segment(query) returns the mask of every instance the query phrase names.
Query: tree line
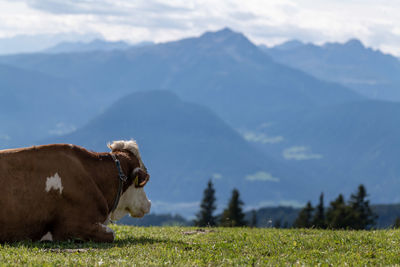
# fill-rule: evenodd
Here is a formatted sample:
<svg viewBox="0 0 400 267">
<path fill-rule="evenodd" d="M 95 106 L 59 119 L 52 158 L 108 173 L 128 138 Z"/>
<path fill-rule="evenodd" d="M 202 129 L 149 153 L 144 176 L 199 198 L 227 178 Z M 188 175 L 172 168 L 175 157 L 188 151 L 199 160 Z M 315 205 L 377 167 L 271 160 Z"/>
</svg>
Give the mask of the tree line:
<svg viewBox="0 0 400 267">
<path fill-rule="evenodd" d="M 320 194 L 319 203 L 314 209 L 310 201 L 306 205 L 299 213 L 299 214 L 293 225 L 296 228 L 308 228 L 331 229 L 353 229 L 355 230 L 370 229 L 374 227 L 376 222 L 377 216 L 372 210 L 367 199 L 366 189 L 363 185 L 359 185 L 357 192 L 352 194 L 347 202 L 341 193 L 334 201 L 330 202 L 329 207 L 325 210 L 323 193 Z"/>
<path fill-rule="evenodd" d="M 200 205 L 200 211 L 196 214 L 196 218 L 194 221 L 195 226 L 203 227 L 207 226 L 214 227 L 212 226 L 234 227 L 247 226 L 248 224 L 245 219 L 245 215 L 242 208 L 244 204 L 240 198 L 240 194 L 237 189 L 233 189 L 231 198 L 228 205 L 220 216 L 216 216 L 213 214 L 217 208 L 216 205 L 215 189 L 211 180 L 209 180 L 206 189 L 204 190 L 203 197 L 202 201 Z"/>
<path fill-rule="evenodd" d="M 339 194 L 337 198 L 330 203 L 327 209 L 324 204 L 324 193 L 320 194 L 318 206 L 313 207 L 310 201 L 300 211 L 292 227 L 297 228 L 339 229 L 352 229 L 356 230 L 369 229 L 373 228 L 376 224 L 377 216 L 371 209 L 366 190 L 365 185 L 360 185 L 355 193 L 351 194 L 349 200 L 345 201 L 344 195 Z M 209 226 L 211 227 L 216 226 L 233 227 L 248 226 L 255 227 L 257 224 L 257 213 L 253 209 L 249 221 L 245 221 L 245 215 L 242 208 L 244 204 L 237 189 L 233 189 L 231 197 L 227 206 L 220 215 L 214 215 L 216 208 L 216 202 L 215 191 L 212 181 L 209 180 L 203 194 L 203 198 L 200 205 L 200 211 L 196 214 L 196 218 L 193 222 L 195 226 L 202 227 Z M 397 219 L 395 227 L 400 225 L 400 219 Z M 280 224 L 274 224 L 274 227 L 280 227 Z"/>
</svg>

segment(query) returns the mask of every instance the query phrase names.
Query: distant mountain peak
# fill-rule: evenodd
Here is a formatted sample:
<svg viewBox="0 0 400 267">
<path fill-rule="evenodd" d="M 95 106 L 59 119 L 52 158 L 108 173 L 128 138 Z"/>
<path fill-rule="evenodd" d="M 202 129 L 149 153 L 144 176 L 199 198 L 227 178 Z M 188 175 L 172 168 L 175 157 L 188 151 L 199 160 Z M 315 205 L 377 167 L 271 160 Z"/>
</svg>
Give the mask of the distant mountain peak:
<svg viewBox="0 0 400 267">
<path fill-rule="evenodd" d="M 222 43 L 228 41 L 243 41 L 250 42 L 242 33 L 236 32 L 227 27 L 217 31 L 211 32 L 213 31 L 205 32 L 203 35 L 202 34 L 200 38 L 208 40 L 208 41 L 211 40 L 218 43 Z"/>
<path fill-rule="evenodd" d="M 213 31 L 208 31 L 203 34 L 204 35 L 208 34 L 221 35 L 228 35 L 239 34 L 228 27 L 225 27 L 219 30 Z"/>
<path fill-rule="evenodd" d="M 217 53 L 221 53 L 223 51 L 228 54 L 233 58 L 238 61 L 246 60 L 246 58 L 253 57 L 267 57 L 267 55 L 263 54 L 245 35 L 239 32 L 236 32 L 227 27 L 220 30 L 212 32 L 207 32 L 202 35 L 198 38 L 195 39 L 198 44 L 199 49 L 211 49 L 208 51 L 220 51 Z"/>
<path fill-rule="evenodd" d="M 344 45 L 348 47 L 357 48 L 365 48 L 363 44 L 360 40 L 356 39 L 351 39 L 347 41 Z"/>
<path fill-rule="evenodd" d="M 340 48 L 350 49 L 361 50 L 366 49 L 366 48 L 360 40 L 353 38 L 344 43 L 336 43 L 338 42 L 330 43 L 325 43 L 323 46 L 323 48 L 331 48 L 335 49 Z"/>
<path fill-rule="evenodd" d="M 305 45 L 304 43 L 298 40 L 290 40 L 278 45 L 277 45 L 273 47 L 274 49 L 285 50 L 289 50 L 298 48 Z"/>
<path fill-rule="evenodd" d="M 216 31 L 216 33 L 221 34 L 236 34 L 236 32 L 235 32 L 231 29 L 229 27 L 225 27 L 220 30 Z"/>
</svg>

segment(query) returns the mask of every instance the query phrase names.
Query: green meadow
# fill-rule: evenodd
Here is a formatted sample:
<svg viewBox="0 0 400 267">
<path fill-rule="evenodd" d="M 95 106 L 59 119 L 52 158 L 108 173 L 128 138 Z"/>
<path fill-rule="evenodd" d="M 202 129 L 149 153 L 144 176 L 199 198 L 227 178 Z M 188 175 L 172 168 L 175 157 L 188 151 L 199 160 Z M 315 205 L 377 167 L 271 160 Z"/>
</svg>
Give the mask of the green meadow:
<svg viewBox="0 0 400 267">
<path fill-rule="evenodd" d="M 88 242 L 24 242 L 1 244 L 0 255 L 0 266 L 16 265 L 73 266 L 158 266 L 162 265 L 185 266 L 245 266 L 306 265 L 396 265 L 400 265 L 400 230 L 354 231 L 340 231 L 305 229 L 237 228 L 207 228 L 177 227 L 142 227 L 120 226 L 113 225 L 116 235 L 116 241 L 111 244 L 104 244 Z"/>
</svg>

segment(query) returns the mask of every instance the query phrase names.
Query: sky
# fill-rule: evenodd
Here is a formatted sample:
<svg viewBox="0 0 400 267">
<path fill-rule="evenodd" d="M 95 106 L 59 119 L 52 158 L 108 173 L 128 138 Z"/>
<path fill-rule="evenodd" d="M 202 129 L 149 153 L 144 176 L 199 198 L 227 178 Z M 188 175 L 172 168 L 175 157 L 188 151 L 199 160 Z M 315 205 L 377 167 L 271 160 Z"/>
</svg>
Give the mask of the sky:
<svg viewBox="0 0 400 267">
<path fill-rule="evenodd" d="M 15 49 L 37 45 L 31 42 L 33 39 L 40 40 L 41 46 L 48 46 L 61 40 L 73 41 L 78 40 L 86 41 L 95 38 L 103 38 L 110 41 L 123 40 L 133 43 L 144 41 L 164 42 L 199 35 L 206 31 L 213 31 L 226 27 L 243 33 L 256 44 L 275 45 L 291 39 L 320 44 L 326 42 L 344 42 L 355 37 L 369 47 L 400 56 L 400 1 L 396 0 L 235 0 L 224 1 L 220 0 L 170 0 L 166 1 L 156 0 L 0 0 L 0 49 L 6 50 L 11 46 Z M 1 40 L 10 41 L 7 46 L 1 44 Z"/>
</svg>

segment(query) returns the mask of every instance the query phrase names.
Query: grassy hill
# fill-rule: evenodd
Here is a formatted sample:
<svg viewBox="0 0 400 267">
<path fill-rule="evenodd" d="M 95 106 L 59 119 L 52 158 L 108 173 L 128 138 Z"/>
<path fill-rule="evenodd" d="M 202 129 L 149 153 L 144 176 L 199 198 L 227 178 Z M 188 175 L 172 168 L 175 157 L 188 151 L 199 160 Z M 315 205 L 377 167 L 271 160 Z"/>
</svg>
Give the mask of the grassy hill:
<svg viewBox="0 0 400 267">
<path fill-rule="evenodd" d="M 117 240 L 111 244 L 85 243 L 77 243 L 69 242 L 55 243 L 23 242 L 0 245 L 0 263 L 9 266 L 31 265 L 84 266 L 158 266 L 162 265 L 183 266 L 249 266 L 302 265 L 315 265 L 320 264 L 337 266 L 350 265 L 391 265 L 400 264 L 400 230 L 364 231 L 334 231 L 312 230 L 290 230 L 239 228 L 232 229 L 226 228 L 199 229 L 183 227 L 154 227 L 148 228 L 121 226 L 111 226 L 116 232 Z"/>
</svg>

